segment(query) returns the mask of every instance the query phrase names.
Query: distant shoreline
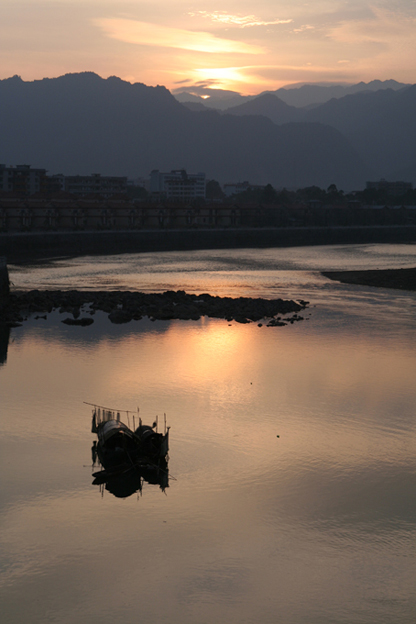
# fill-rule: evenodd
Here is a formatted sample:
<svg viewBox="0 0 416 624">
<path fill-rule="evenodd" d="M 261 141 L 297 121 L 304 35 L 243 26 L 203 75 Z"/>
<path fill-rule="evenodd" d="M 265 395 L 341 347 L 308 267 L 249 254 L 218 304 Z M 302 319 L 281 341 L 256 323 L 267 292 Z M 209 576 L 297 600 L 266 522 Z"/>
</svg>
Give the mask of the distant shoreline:
<svg viewBox="0 0 416 624">
<path fill-rule="evenodd" d="M 185 251 L 209 249 L 263 248 L 312 246 L 346 244 L 365 244 L 388 243 L 393 244 L 416 243 L 416 225 L 405 226 L 370 226 L 324 227 L 240 228 L 214 229 L 156 230 L 79 231 L 65 232 L 34 232 L 0 233 L 0 256 L 6 257 L 8 263 L 23 264 L 56 258 L 92 255 L 111 255 L 127 253 L 144 253 L 170 251 Z"/>
<path fill-rule="evenodd" d="M 322 272 L 322 275 L 332 280 L 338 281 L 342 283 L 396 289 L 412 291 L 416 291 L 416 268 L 404 268 L 402 269 L 368 270 L 348 271 L 336 271 Z"/>
</svg>

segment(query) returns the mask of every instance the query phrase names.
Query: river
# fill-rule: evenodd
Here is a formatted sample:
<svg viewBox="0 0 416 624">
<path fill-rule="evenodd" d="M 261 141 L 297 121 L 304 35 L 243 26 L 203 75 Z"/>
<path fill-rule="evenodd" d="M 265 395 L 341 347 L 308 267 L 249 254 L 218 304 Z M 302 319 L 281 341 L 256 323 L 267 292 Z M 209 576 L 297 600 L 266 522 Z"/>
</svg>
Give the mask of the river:
<svg viewBox="0 0 416 624">
<path fill-rule="evenodd" d="M 65 326 L 58 311 L 44 319 L 31 319 L 11 331 L 0 372 L 1 414 L 0 592 L 2 623 L 111 624 L 217 624 L 412 624 L 416 619 L 416 383 L 416 293 L 338 284 L 319 275 L 321 270 L 415 267 L 416 245 L 363 245 L 278 249 L 201 251 L 81 258 L 10 269 L 15 288 L 127 289 L 158 292 L 169 289 L 216 295 L 306 299 L 310 302 L 303 321 L 280 328 L 203 318 L 199 321 L 134 321 L 126 325 L 112 325 L 104 313 L 96 313 L 91 327 Z M 83 401 L 139 412 L 146 423 L 165 416 L 170 427 L 169 488 L 145 482 L 141 490 L 124 499 L 91 482 L 91 410 Z"/>
</svg>

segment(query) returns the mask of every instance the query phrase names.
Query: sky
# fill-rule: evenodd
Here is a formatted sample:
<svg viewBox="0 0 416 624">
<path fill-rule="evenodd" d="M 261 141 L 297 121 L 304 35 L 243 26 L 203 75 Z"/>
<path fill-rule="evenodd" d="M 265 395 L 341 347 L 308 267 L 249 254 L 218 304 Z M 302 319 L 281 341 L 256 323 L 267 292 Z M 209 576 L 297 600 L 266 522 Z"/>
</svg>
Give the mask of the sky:
<svg viewBox="0 0 416 624">
<path fill-rule="evenodd" d="M 416 0 L 321 0 L 284 2 L 280 0 L 176 0 L 0 0 L 0 80 L 18 74 L 27 81 L 82 71 L 93 71 L 105 78 L 114 75 L 131 82 L 165 86 L 172 91 L 182 90 L 203 94 L 207 88 L 227 89 L 250 95 L 300 82 L 348 82 L 394 79 L 400 82 L 416 84 Z"/>
</svg>

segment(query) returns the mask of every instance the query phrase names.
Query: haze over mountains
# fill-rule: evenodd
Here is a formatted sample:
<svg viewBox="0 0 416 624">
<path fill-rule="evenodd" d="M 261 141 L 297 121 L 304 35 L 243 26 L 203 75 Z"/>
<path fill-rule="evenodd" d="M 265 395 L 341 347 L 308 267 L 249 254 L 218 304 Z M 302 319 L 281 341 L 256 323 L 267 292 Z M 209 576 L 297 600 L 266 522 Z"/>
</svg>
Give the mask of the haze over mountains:
<svg viewBox="0 0 416 624">
<path fill-rule="evenodd" d="M 148 87 L 140 83 L 132 84 L 115 77 L 104 79 L 92 73 L 87 72 L 26 83 L 17 77 L 0 81 L 0 162 L 7 164 L 27 164 L 48 169 L 51 173 L 125 175 L 132 178 L 148 175 L 152 169 L 167 170 L 185 168 L 191 172 L 205 171 L 208 179 L 218 179 L 221 183 L 248 180 L 254 184 L 271 184 L 277 188 L 317 185 L 326 188 L 333 183 L 346 191 L 363 188 L 366 180 L 399 174 L 414 182 L 416 178 L 416 124 L 412 116 L 416 103 L 416 86 L 352 94 L 309 109 L 300 109 L 289 105 L 272 94 L 264 94 L 224 113 L 213 110 L 191 111 L 163 87 Z"/>
<path fill-rule="evenodd" d="M 224 113 L 238 115 L 264 115 L 277 124 L 284 124 L 290 122 L 317 122 L 328 125 L 340 131 L 359 154 L 363 161 L 375 171 L 377 177 L 384 177 L 394 179 L 404 179 L 416 183 L 416 84 L 396 90 L 382 89 L 377 91 L 367 90 L 344 96 L 338 99 L 333 98 L 324 104 L 312 107 L 298 108 L 288 105 L 271 93 L 267 93 L 241 105 L 227 109 Z"/>
<path fill-rule="evenodd" d="M 324 103 L 333 98 L 340 98 L 344 96 L 366 91 L 375 91 L 387 89 L 398 90 L 410 85 L 391 80 L 382 81 L 374 80 L 368 83 L 361 82 L 356 84 L 335 84 L 331 83 L 311 84 L 296 84 L 281 88 L 275 91 L 267 91 L 255 96 L 243 96 L 237 92 L 210 88 L 203 86 L 194 88 L 192 93 L 188 92 L 185 87 L 174 90 L 175 97 L 182 103 L 190 102 L 199 103 L 208 108 L 223 110 L 246 103 L 267 93 L 271 93 L 287 104 L 300 108 Z"/>
</svg>

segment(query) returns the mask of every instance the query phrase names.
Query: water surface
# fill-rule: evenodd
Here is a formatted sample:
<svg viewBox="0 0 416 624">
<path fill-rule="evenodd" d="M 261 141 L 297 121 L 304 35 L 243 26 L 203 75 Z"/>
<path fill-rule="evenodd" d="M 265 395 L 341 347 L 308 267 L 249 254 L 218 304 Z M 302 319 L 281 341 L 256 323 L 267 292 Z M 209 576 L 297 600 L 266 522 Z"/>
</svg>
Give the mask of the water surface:
<svg viewBox="0 0 416 624">
<path fill-rule="evenodd" d="M 1 419 L 0 593 L 3 623 L 75 623 L 263 624 L 410 624 L 416 620 L 416 481 L 415 380 L 416 294 L 335 283 L 320 276 L 319 269 L 415 266 L 416 255 L 412 246 L 367 246 L 359 247 L 177 253 L 81 259 L 12 274 L 18 287 L 103 287 L 151 290 L 171 288 L 215 294 L 288 295 L 311 300 L 308 320 L 279 329 L 216 320 L 153 322 L 146 319 L 121 326 L 113 325 L 99 312 L 89 328 L 64 326 L 58 313 L 12 330 L 6 362 L 0 369 Z M 165 493 L 156 485 L 144 484 L 142 494 L 120 499 L 92 484 L 90 411 L 83 401 L 139 411 L 148 423 L 165 412 L 171 428 L 170 483 Z"/>
</svg>

